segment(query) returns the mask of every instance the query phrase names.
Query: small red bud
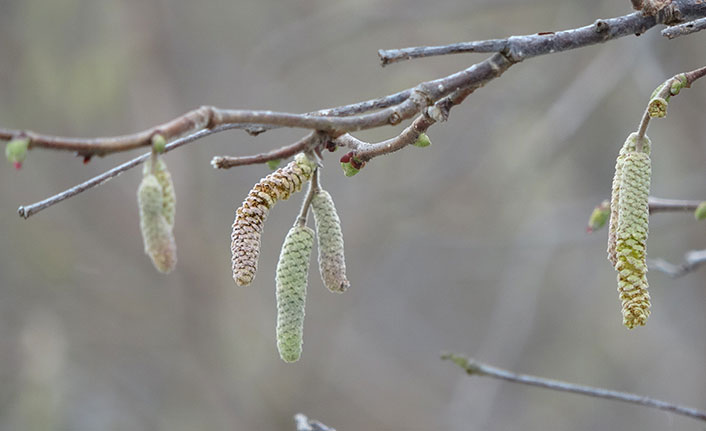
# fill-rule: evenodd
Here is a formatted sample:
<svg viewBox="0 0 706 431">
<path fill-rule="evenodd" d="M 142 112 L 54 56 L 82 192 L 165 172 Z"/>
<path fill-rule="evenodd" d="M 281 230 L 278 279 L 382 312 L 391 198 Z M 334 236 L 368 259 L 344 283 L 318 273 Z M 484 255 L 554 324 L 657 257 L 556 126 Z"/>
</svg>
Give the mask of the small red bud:
<svg viewBox="0 0 706 431">
<path fill-rule="evenodd" d="M 333 152 L 337 149 L 337 145 L 332 141 L 327 141 L 326 144 L 326 149 L 331 152 Z"/>
<path fill-rule="evenodd" d="M 83 159 L 83 163 L 84 165 L 89 163 L 91 160 L 92 156 L 90 155 L 85 155 Z"/>
<path fill-rule="evenodd" d="M 18 172 L 22 167 L 22 162 L 16 161 L 12 163 L 14 167 Z"/>
<path fill-rule="evenodd" d="M 350 161 L 352 167 L 359 170 L 363 168 L 365 164 L 365 162 L 361 161 L 358 159 L 354 157 L 352 157 Z"/>
<path fill-rule="evenodd" d="M 354 153 L 350 152 L 345 154 L 340 158 L 340 162 L 343 163 L 348 163 L 351 161 L 352 155 Z"/>
</svg>

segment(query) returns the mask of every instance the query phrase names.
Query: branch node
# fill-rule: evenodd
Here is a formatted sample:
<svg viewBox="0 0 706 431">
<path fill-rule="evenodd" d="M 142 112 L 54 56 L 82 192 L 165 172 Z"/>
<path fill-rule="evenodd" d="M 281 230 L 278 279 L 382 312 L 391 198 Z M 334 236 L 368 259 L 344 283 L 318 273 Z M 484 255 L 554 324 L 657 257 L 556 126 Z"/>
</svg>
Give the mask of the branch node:
<svg viewBox="0 0 706 431">
<path fill-rule="evenodd" d="M 601 33 L 606 32 L 608 31 L 610 26 L 609 25 L 605 20 L 601 19 L 597 19 L 594 23 L 594 31 L 597 33 Z"/>
</svg>

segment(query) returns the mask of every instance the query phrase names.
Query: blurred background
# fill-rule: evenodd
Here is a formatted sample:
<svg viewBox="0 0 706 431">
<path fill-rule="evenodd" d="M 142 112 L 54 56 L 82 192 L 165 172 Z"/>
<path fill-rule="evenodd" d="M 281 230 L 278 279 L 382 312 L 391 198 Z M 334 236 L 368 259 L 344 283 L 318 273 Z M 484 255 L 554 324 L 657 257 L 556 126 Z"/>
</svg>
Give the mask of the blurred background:
<svg viewBox="0 0 706 431">
<path fill-rule="evenodd" d="M 0 430 L 293 430 L 292 415 L 302 412 L 340 430 L 491 430 L 700 429 L 697 422 L 654 410 L 467 376 L 439 357 L 441 350 L 457 351 L 511 370 L 648 395 L 706 409 L 706 312 L 706 268 L 675 280 L 653 270 L 649 277 L 654 310 L 647 326 L 629 331 L 622 326 L 614 272 L 605 256 L 606 229 L 587 235 L 585 222 L 594 206 L 609 196 L 615 157 L 626 136 L 635 129 L 651 91 L 668 76 L 706 64 L 706 32 L 669 41 L 654 30 L 641 36 L 525 61 L 474 94 L 429 133 L 434 145 L 426 149 L 412 148 L 373 161 L 355 178 L 344 178 L 336 162 L 342 152 L 327 155 L 322 181 L 335 199 L 343 224 L 351 289 L 341 296 L 324 290 L 315 266 L 311 270 L 302 360 L 292 365 L 279 360 L 275 340 L 274 270 L 282 241 L 298 212 L 300 196 L 279 204 L 267 219 L 258 275 L 250 288 L 236 288 L 231 278 L 229 245 L 233 212 L 268 167 L 255 165 L 219 172 L 208 165 L 213 155 L 246 155 L 283 146 L 303 136 L 303 131 L 277 130 L 254 138 L 239 130 L 211 136 L 167 155 L 178 197 L 175 233 L 179 251 L 178 269 L 166 276 L 157 273 L 142 248 L 135 194 L 141 175 L 138 169 L 22 221 L 15 208 L 50 196 L 102 172 L 142 152 L 95 159 L 86 165 L 69 153 L 32 151 L 19 173 L 6 163 L 0 170 Z M 0 11 L 0 125 L 51 134 L 89 137 L 122 134 L 149 128 L 201 105 L 303 112 L 382 96 L 465 68 L 485 55 L 463 55 L 417 60 L 380 68 L 377 49 L 473 40 L 570 28 L 630 12 L 629 1 L 414 0 L 272 1 L 3 0 Z M 672 102 L 667 120 L 653 121 L 653 196 L 706 200 L 706 82 L 699 82 Z M 687 212 L 653 216 L 648 254 L 678 263 L 686 250 L 706 248 L 706 227 Z M 402 126 L 357 134 L 361 139 L 380 140 L 395 135 Z"/>
</svg>

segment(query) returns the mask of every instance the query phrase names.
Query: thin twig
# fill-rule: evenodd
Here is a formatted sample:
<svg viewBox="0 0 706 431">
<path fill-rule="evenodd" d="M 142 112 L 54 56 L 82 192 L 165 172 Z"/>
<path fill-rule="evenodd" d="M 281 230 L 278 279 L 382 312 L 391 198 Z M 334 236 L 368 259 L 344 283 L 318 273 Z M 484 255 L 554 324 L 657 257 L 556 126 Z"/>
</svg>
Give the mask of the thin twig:
<svg viewBox="0 0 706 431">
<path fill-rule="evenodd" d="M 319 168 L 314 170 L 310 183 L 309 184 L 307 194 L 303 201 L 297 218 L 295 224 L 301 226 L 305 226 L 307 222 L 307 218 L 310 206 L 314 196 L 319 190 Z"/>
<path fill-rule="evenodd" d="M 29 205 L 19 206 L 18 211 L 19 215 L 26 219 L 35 214 L 49 207 L 92 188 L 102 184 L 128 170 L 141 164 L 150 158 L 152 152 L 150 151 L 88 180 L 69 189 L 43 200 Z M 194 141 L 204 137 L 230 128 L 229 126 L 224 126 L 208 130 L 202 130 L 191 135 L 177 139 L 166 145 L 164 152 L 168 152 Z"/>
<path fill-rule="evenodd" d="M 629 34 L 641 34 L 657 23 L 672 23 L 677 16 L 681 22 L 697 18 L 701 18 L 705 8 L 703 2 L 675 1 L 667 7 L 661 10 L 655 16 L 645 16 L 639 12 L 621 17 L 609 19 L 600 19 L 590 25 L 576 29 L 554 32 L 543 32 L 530 35 L 514 36 L 504 39 L 496 39 L 439 46 L 415 47 L 400 49 L 382 50 L 378 52 L 383 66 L 389 64 L 408 59 L 465 52 L 502 52 L 517 60 L 524 59 L 552 52 L 558 52 L 599 43 Z M 621 32 L 628 27 L 633 30 L 625 35 Z"/>
<path fill-rule="evenodd" d="M 671 26 L 662 30 L 661 34 L 667 38 L 672 39 L 685 35 L 691 34 L 706 29 L 706 18 L 703 18 L 673 26 Z"/>
<path fill-rule="evenodd" d="M 485 376 L 517 383 L 559 391 L 568 392 L 600 398 L 621 401 L 670 412 L 706 422 L 706 411 L 674 404 L 672 403 L 634 394 L 587 386 L 529 375 L 520 374 L 481 363 L 461 355 L 448 353 L 442 355 L 442 359 L 450 360 L 462 368 L 469 375 Z"/>
<path fill-rule="evenodd" d="M 706 262 L 706 250 L 693 250 L 686 253 L 684 257 L 685 262 L 680 264 L 673 264 L 668 262 L 663 259 L 655 259 L 650 262 L 650 268 L 664 273 L 673 278 L 677 278 L 685 275 L 693 271 Z"/>
<path fill-rule="evenodd" d="M 655 98 L 660 98 L 667 102 L 673 96 L 677 95 L 682 88 L 688 88 L 697 80 L 706 76 L 706 67 L 702 67 L 688 72 L 678 74 L 666 80 L 658 89 L 657 93 L 652 96 L 638 126 L 638 132 L 636 148 L 641 151 L 644 138 L 651 118 L 650 111 L 650 105 Z M 680 84 L 676 93 L 673 88 L 674 84 Z M 662 117 L 666 115 L 666 103 L 664 103 L 664 112 Z"/>
<path fill-rule="evenodd" d="M 691 212 L 695 211 L 699 204 L 704 201 L 690 200 L 666 199 L 649 196 L 648 201 L 650 214 L 665 212 Z"/>
<path fill-rule="evenodd" d="M 211 164 L 215 169 L 226 169 L 239 166 L 263 163 L 273 160 L 286 159 L 300 152 L 308 150 L 317 140 L 313 139 L 317 136 L 317 132 L 313 132 L 298 141 L 294 143 L 278 149 L 268 152 L 247 156 L 234 157 L 230 156 L 216 156 L 212 159 Z"/>
<path fill-rule="evenodd" d="M 297 431 L 337 431 L 333 428 L 329 427 L 318 421 L 308 419 L 304 414 L 298 413 L 294 417 L 296 428 Z"/>
</svg>

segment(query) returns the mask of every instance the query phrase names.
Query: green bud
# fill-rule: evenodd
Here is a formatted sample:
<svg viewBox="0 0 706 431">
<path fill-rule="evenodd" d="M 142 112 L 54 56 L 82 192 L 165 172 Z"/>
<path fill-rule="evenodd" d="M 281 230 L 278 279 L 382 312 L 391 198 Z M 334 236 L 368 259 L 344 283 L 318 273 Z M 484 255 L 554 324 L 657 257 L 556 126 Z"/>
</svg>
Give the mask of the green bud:
<svg viewBox="0 0 706 431">
<path fill-rule="evenodd" d="M 670 91 L 671 95 L 675 95 L 679 94 L 680 90 L 688 86 L 688 81 L 685 74 L 676 75 L 675 80 L 670 87 Z"/>
<path fill-rule="evenodd" d="M 151 140 L 153 149 L 156 153 L 160 154 L 164 152 L 167 142 L 165 138 L 160 134 L 157 134 L 153 135 Z"/>
<path fill-rule="evenodd" d="M 352 166 L 351 162 L 342 163 L 340 164 L 346 177 L 351 177 L 357 174 L 360 170 Z"/>
<path fill-rule="evenodd" d="M 699 203 L 694 213 L 694 215 L 696 220 L 701 220 L 706 219 L 706 201 Z"/>
<path fill-rule="evenodd" d="M 281 161 L 280 159 L 274 159 L 266 162 L 268 167 L 272 170 L 276 170 L 279 166 Z"/>
<path fill-rule="evenodd" d="M 26 158 L 28 147 L 30 142 L 30 138 L 15 138 L 7 143 L 5 150 L 5 154 L 8 161 L 17 165 L 22 163 Z"/>
<path fill-rule="evenodd" d="M 665 84 L 666 83 L 662 83 L 653 91 L 650 97 L 650 99 L 652 99 L 656 97 L 661 91 L 664 88 Z"/>
<path fill-rule="evenodd" d="M 604 200 L 601 204 L 594 208 L 593 212 L 590 216 L 587 228 L 587 232 L 591 233 L 592 232 L 601 228 L 605 225 L 611 214 L 610 205 L 609 200 Z"/>
<path fill-rule="evenodd" d="M 422 148 L 427 147 L 431 145 L 431 142 L 428 136 L 424 133 L 420 133 L 417 139 L 413 144 L 415 146 Z"/>
</svg>

